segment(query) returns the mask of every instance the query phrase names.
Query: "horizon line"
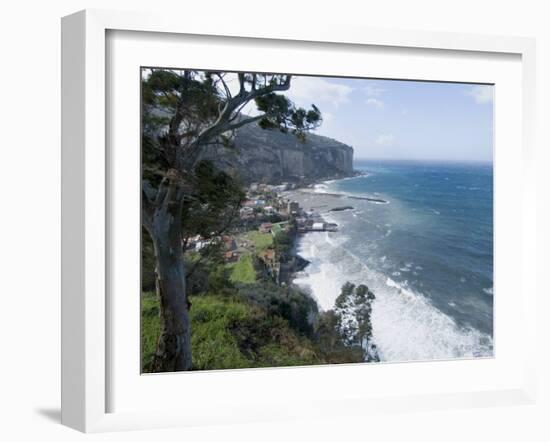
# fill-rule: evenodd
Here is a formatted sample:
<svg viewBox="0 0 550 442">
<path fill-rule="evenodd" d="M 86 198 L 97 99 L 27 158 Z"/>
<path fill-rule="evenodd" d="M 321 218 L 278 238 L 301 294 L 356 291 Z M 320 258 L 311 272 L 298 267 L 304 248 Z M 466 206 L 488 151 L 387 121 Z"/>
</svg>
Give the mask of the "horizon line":
<svg viewBox="0 0 550 442">
<path fill-rule="evenodd" d="M 443 162 L 452 162 L 459 163 L 457 162 L 470 163 L 493 163 L 495 159 L 457 159 L 449 158 L 451 159 L 433 158 L 401 158 L 367 157 L 359 157 L 353 159 L 354 163 L 356 161 L 412 161 Z"/>
</svg>

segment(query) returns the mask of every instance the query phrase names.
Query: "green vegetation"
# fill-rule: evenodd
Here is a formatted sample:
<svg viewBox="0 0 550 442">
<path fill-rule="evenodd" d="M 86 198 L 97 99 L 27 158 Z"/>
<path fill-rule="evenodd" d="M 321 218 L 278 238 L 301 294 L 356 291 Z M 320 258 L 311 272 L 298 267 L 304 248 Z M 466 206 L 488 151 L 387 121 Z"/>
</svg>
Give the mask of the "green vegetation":
<svg viewBox="0 0 550 442">
<path fill-rule="evenodd" d="M 190 313 L 192 334 L 191 338 L 193 369 L 200 370 L 347 363 L 375 360 L 375 348 L 365 354 L 364 350 L 355 342 L 350 343 L 350 330 L 343 328 L 345 313 L 342 309 L 345 303 L 349 308 L 349 299 L 342 303 L 342 307 L 324 312 L 319 312 L 315 301 L 308 295 L 293 287 L 282 287 L 267 281 L 232 284 L 226 280 L 223 293 L 207 292 L 192 296 Z M 142 365 L 144 373 L 149 371 L 159 335 L 159 304 L 154 292 L 144 292 L 142 296 Z M 345 298 L 349 296 L 348 291 L 344 288 Z M 363 290 L 359 291 L 360 304 Z M 353 295 L 354 286 L 349 294 Z"/>
<path fill-rule="evenodd" d="M 371 338 L 370 305 L 375 296 L 366 287 L 345 283 L 334 310 L 320 312 L 314 299 L 295 286 L 280 286 L 264 275 L 257 266 L 255 253 L 270 247 L 274 248 L 281 260 L 292 245 L 292 236 L 281 230 L 274 235 L 251 231 L 243 235 L 240 240 L 246 240 L 255 245 L 254 251 L 243 254 L 238 262 L 229 264 L 224 263 L 220 253 L 206 256 L 196 252 L 186 254 L 187 267 L 193 270 L 186 280 L 190 303 L 192 365 L 194 370 L 203 370 L 258 367 L 350 363 L 376 359 L 376 348 L 364 349 L 360 341 Z M 147 289 L 144 284 L 142 299 L 142 324 L 141 331 L 143 372 L 150 372 L 153 368 L 153 359 L 160 333 L 160 313 L 159 302 L 153 288 Z M 142 266 L 151 265 L 152 244 L 146 243 L 142 250 Z M 151 268 L 143 268 L 150 272 L 150 278 L 155 278 Z M 149 279 L 149 286 L 154 283 L 154 279 Z"/>
<path fill-rule="evenodd" d="M 273 222 L 271 232 L 272 230 L 272 236 L 276 236 L 279 232 L 282 232 L 282 226 L 286 223 L 274 223 Z"/>
<path fill-rule="evenodd" d="M 229 230 L 238 217 L 240 206 L 245 195 L 235 177 L 215 167 L 211 160 L 217 157 L 217 146 L 228 148 L 234 147 L 234 131 L 248 124 L 256 123 L 263 129 L 275 129 L 295 135 L 300 142 L 305 142 L 306 132 L 319 127 L 322 121 L 321 113 L 315 105 L 308 109 L 297 107 L 282 93 L 291 87 L 291 75 L 250 72 L 240 72 L 237 76 L 239 93 L 233 94 L 227 84 L 226 72 L 144 68 L 141 77 L 141 156 L 142 160 L 141 217 L 142 227 L 147 231 L 155 246 L 154 268 L 161 284 L 157 284 L 157 294 L 162 299 L 161 324 L 156 354 L 151 365 L 154 372 L 191 370 L 193 358 L 191 344 L 190 295 L 187 291 L 185 251 L 190 248 L 196 235 L 206 239 L 216 239 Z M 240 113 L 245 106 L 254 103 L 259 114 L 248 117 Z M 236 272 L 239 278 L 251 279 L 249 269 Z M 220 257 L 219 249 L 208 247 L 206 255 Z M 150 287 L 150 281 L 142 281 L 142 286 Z"/>
<path fill-rule="evenodd" d="M 292 328 L 301 334 L 310 337 L 314 335 L 314 322 L 319 314 L 317 304 L 313 298 L 294 287 L 282 287 L 271 281 L 259 281 L 258 283 L 247 285 L 237 285 L 236 288 L 239 298 L 253 305 L 264 309 L 269 315 L 278 316 L 286 320 Z"/>
<path fill-rule="evenodd" d="M 158 300 L 154 292 L 147 292 L 142 294 L 141 303 L 141 350 L 142 372 L 150 372 L 150 367 L 156 347 L 160 331 L 160 320 L 159 322 L 160 309 Z"/>
<path fill-rule="evenodd" d="M 251 243 L 254 244 L 255 249 L 258 253 L 265 250 L 273 245 L 273 236 L 269 233 L 263 233 L 256 231 L 251 231 L 242 235 L 242 239 Z"/>
<path fill-rule="evenodd" d="M 191 311 L 193 369 L 200 370 L 320 364 L 324 362 L 318 355 L 315 347 L 311 340 L 296 333 L 282 317 L 270 315 L 260 307 L 249 304 L 237 298 L 213 295 L 206 295 L 191 298 L 192 306 Z M 142 295 L 142 363 L 144 371 L 148 371 L 148 367 L 152 359 L 159 333 L 158 320 L 159 308 L 156 296 L 149 292 Z"/>
<path fill-rule="evenodd" d="M 273 244 L 274 242 L 274 247 L 276 251 L 279 256 L 286 255 L 289 253 L 292 247 L 293 241 L 292 237 L 289 234 L 282 230 L 280 230 L 274 235 Z"/>
<path fill-rule="evenodd" d="M 363 284 L 357 286 L 347 281 L 342 287 L 340 295 L 336 298 L 334 311 L 336 327 L 340 334 L 344 343 L 349 347 L 355 347 L 362 350 L 363 359 L 369 362 L 373 361 L 378 362 L 379 358 L 376 346 L 371 343 L 372 335 L 372 325 L 371 321 L 372 303 L 376 298 L 374 294 Z"/>
<path fill-rule="evenodd" d="M 254 268 L 252 257 L 249 253 L 245 255 L 241 256 L 238 262 L 228 265 L 231 269 L 231 274 L 229 280 L 234 283 L 239 283 L 250 284 L 256 282 L 256 272 Z"/>
</svg>

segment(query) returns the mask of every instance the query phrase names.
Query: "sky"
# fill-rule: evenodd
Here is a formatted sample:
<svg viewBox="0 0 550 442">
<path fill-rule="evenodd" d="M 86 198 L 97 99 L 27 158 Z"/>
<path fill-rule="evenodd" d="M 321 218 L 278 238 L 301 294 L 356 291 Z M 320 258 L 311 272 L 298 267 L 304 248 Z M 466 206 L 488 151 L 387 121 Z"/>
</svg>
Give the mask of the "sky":
<svg viewBox="0 0 550 442">
<path fill-rule="evenodd" d="M 474 161 L 491 162 L 493 157 L 493 106 L 494 86 L 464 83 L 453 83 L 330 77 L 292 76 L 290 89 L 283 93 L 298 106 L 309 109 L 313 103 L 321 110 L 323 123 L 315 132 L 335 139 L 354 147 L 354 159 L 397 159 L 451 161 Z M 224 78 L 233 95 L 238 92 L 238 80 L 235 72 L 227 72 Z M 255 103 L 251 102 L 242 111 L 247 114 L 258 115 Z M 146 68 L 142 75 L 146 75 L 150 71 Z"/>
<path fill-rule="evenodd" d="M 452 83 L 319 77 L 293 76 L 290 89 L 286 94 L 296 105 L 309 108 L 313 102 L 322 112 L 324 122 L 316 132 L 350 145 L 354 148 L 354 159 L 400 159 L 468 161 L 492 161 L 493 137 L 493 86 L 462 83 Z"/>
</svg>

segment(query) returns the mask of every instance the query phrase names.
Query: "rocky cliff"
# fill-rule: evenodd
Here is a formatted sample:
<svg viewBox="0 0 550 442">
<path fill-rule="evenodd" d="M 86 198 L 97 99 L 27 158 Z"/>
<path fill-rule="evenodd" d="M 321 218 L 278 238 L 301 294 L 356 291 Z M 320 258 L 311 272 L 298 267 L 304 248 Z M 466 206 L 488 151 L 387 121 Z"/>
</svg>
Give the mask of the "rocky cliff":
<svg viewBox="0 0 550 442">
<path fill-rule="evenodd" d="M 227 149 L 215 159 L 223 168 L 235 171 L 239 174 L 245 183 L 256 182 L 262 182 L 275 184 L 284 181 L 310 181 L 348 176 L 353 174 L 353 148 L 330 138 L 308 133 L 304 143 L 291 134 L 286 134 L 278 130 L 265 130 L 254 124 L 250 124 L 239 129 L 236 135 L 234 149 Z"/>
</svg>

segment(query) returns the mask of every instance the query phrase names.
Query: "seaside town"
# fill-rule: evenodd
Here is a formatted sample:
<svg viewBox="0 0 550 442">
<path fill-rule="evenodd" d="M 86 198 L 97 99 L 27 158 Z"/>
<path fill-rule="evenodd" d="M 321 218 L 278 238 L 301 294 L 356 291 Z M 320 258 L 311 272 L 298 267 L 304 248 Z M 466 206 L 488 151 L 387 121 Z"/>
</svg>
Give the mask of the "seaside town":
<svg viewBox="0 0 550 442">
<path fill-rule="evenodd" d="M 345 281 L 330 289 L 335 300 L 334 306 L 321 305 L 312 288 L 298 283 L 298 278 L 307 276 L 306 268 L 314 258 L 302 249 L 302 241 L 331 237 L 343 228 L 339 216 L 334 217 L 340 225 L 333 223 L 329 212 L 353 211 L 352 199 L 383 203 L 381 199 L 329 190 L 329 182 L 361 175 L 353 166 L 353 147 L 336 139 L 312 133 L 322 122 L 321 112 L 313 103 L 310 108 L 298 107 L 284 95 L 274 92 L 288 89 L 292 75 L 286 74 L 247 74 L 155 68 L 144 68 L 142 75 L 142 141 L 141 366 L 143 372 L 157 372 L 369 362 L 379 360 L 372 338 L 370 315 L 374 295 L 365 284 Z M 255 103 L 261 118 L 249 118 L 240 113 L 247 102 Z M 240 92 L 233 97 L 225 81 L 233 77 L 240 83 Z"/>
<path fill-rule="evenodd" d="M 141 76 L 141 182 L 141 372 L 160 372 L 372 362 L 485 357 L 493 357 L 493 194 L 492 139 L 484 128 L 494 119 L 489 107 L 469 102 L 487 146 L 482 155 L 463 156 L 479 139 L 455 141 L 457 116 L 450 113 L 445 133 L 453 133 L 453 143 L 432 139 L 433 120 L 440 118 L 442 107 L 424 99 L 427 93 L 450 100 L 449 111 L 466 109 L 465 84 L 398 82 L 367 79 L 344 79 L 251 72 L 200 71 L 187 69 L 145 67 Z M 388 149 L 393 140 L 384 127 L 364 129 L 372 108 L 363 108 L 365 91 L 379 95 L 387 89 L 409 104 L 412 95 L 432 118 L 426 120 L 425 137 L 407 143 L 408 137 L 396 137 L 395 149 Z M 346 112 L 327 111 L 324 115 L 342 119 L 342 133 L 326 127 L 316 133 L 326 119 L 314 102 L 319 94 L 314 94 L 305 109 L 284 92 L 327 82 L 356 94 Z M 491 101 L 493 86 L 472 85 L 472 97 L 481 90 L 485 101 Z M 463 120 L 463 135 L 473 134 L 471 121 Z M 442 148 L 456 144 L 455 150 L 446 160 Z M 358 150 L 340 139 L 355 140 Z M 403 121 L 401 112 L 394 117 L 397 125 Z M 257 111 L 250 115 L 247 104 Z"/>
<path fill-rule="evenodd" d="M 206 239 L 198 235 L 186 241 L 185 248 L 186 252 L 199 252 L 210 245 L 219 244 L 223 260 L 226 264 L 238 268 L 254 268 L 253 262 L 259 265 L 272 280 L 281 285 L 288 284 L 293 273 L 306 267 L 307 262 L 295 254 L 293 245 L 296 235 L 310 232 L 337 231 L 337 224 L 325 222 L 320 213 L 313 208 L 305 210 L 297 201 L 293 200 L 291 191 L 297 190 L 294 183 L 284 183 L 277 185 L 254 183 L 248 187 L 245 200 L 230 230 L 224 235 Z M 250 275 L 251 271 L 240 272 Z"/>
</svg>

